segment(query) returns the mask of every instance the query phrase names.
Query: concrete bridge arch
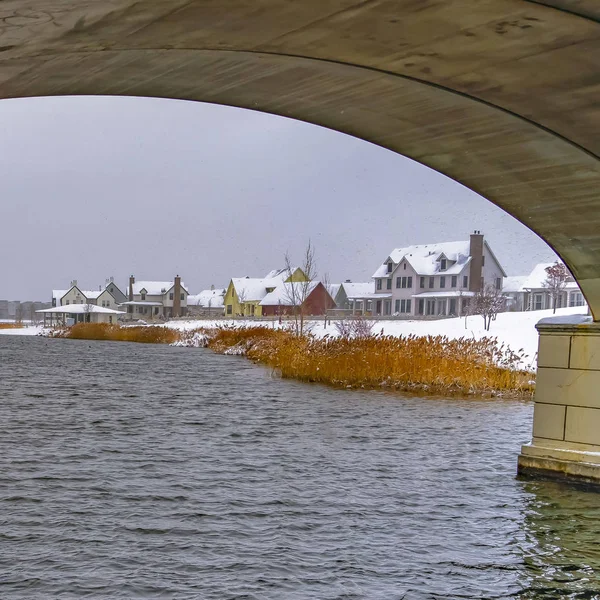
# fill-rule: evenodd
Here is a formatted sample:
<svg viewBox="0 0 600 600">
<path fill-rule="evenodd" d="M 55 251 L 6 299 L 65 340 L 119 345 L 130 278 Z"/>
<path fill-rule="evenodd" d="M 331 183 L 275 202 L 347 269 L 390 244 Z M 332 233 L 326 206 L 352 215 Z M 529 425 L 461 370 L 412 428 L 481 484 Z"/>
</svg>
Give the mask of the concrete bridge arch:
<svg viewBox="0 0 600 600">
<path fill-rule="evenodd" d="M 596 320 L 600 319 L 600 8 L 596 0 L 263 0 L 105 0 L 7 0 L 0 5 L 0 98 L 83 94 L 147 96 L 213 102 L 291 117 L 350 134 L 400 153 L 451 177 L 500 206 L 542 237 L 561 256 L 578 281 Z M 558 424 L 544 433 L 557 439 L 563 422 L 562 442 L 565 446 L 569 399 L 563 412 L 543 408 Z M 598 400 L 594 415 L 600 428 L 600 404 Z M 547 369 L 565 368 L 551 359 Z M 587 442 L 600 446 L 600 434 Z"/>
</svg>

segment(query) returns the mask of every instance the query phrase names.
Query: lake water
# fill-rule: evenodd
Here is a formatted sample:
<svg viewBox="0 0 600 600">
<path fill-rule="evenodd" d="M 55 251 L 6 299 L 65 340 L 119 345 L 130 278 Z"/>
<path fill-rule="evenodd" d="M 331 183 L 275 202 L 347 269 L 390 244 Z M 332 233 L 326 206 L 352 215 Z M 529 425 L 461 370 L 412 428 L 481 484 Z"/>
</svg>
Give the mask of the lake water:
<svg viewBox="0 0 600 600">
<path fill-rule="evenodd" d="M 532 404 L 523 402 L 410 397 L 397 394 L 340 390 L 272 378 L 269 371 L 240 358 L 214 355 L 208 350 L 117 343 L 0 336 L 0 599 L 95 598 L 310 599 L 518 599 L 600 598 L 600 495 L 555 483 L 517 481 L 515 477 L 518 448 L 531 437 Z"/>
</svg>

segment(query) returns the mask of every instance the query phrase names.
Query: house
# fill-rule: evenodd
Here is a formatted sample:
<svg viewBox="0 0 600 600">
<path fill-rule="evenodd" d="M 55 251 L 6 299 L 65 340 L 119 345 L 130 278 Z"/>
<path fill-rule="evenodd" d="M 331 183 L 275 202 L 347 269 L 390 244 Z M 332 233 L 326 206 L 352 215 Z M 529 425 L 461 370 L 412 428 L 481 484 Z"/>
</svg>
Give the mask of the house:
<svg viewBox="0 0 600 600">
<path fill-rule="evenodd" d="M 211 316 L 216 315 L 222 316 L 224 308 L 224 298 L 227 290 L 222 288 L 216 289 L 211 285 L 211 289 L 203 290 L 198 294 L 194 295 L 189 295 L 187 299 L 188 314 L 193 315 Z"/>
<path fill-rule="evenodd" d="M 376 296 L 374 282 L 356 283 L 348 280 L 340 285 L 334 298 L 337 308 L 348 311 L 352 311 L 352 314 L 364 315 L 372 313 L 372 304 Z"/>
<path fill-rule="evenodd" d="M 173 281 L 136 281 L 133 275 L 129 278 L 128 299 L 120 305 L 127 311 L 127 319 L 162 319 L 183 316 L 187 315 L 187 306 L 188 290 L 178 274 Z"/>
<path fill-rule="evenodd" d="M 511 312 L 518 311 L 522 311 L 526 310 L 526 293 L 523 287 L 528 277 L 526 276 L 508 276 L 504 279 L 503 286 L 503 292 L 506 298 L 506 310 Z"/>
<path fill-rule="evenodd" d="M 530 275 L 526 277 L 520 289 L 515 294 L 519 298 L 518 302 L 524 307 L 520 310 L 539 310 L 550 309 L 554 307 L 554 303 L 551 291 L 546 287 L 545 283 L 548 275 L 546 269 L 556 263 L 540 263 L 535 266 Z M 556 309 L 568 306 L 586 306 L 585 300 L 577 283 L 573 277 L 569 275 L 564 288 L 557 297 Z"/>
<path fill-rule="evenodd" d="M 465 241 L 418 245 L 394 249 L 374 273 L 375 291 L 373 315 L 393 315 L 411 317 L 440 317 L 464 314 L 473 296 L 489 284 L 501 291 L 505 273 L 481 232 L 476 231 Z"/>
<path fill-rule="evenodd" d="M 112 309 L 117 310 L 121 303 L 127 300 L 126 296 L 115 283 L 113 277 L 106 279 L 104 287 L 100 286 L 98 290 L 93 291 L 80 289 L 77 280 L 73 280 L 69 289 L 65 290 L 52 290 L 52 307 L 65 306 L 75 304 L 90 304 Z"/>
<path fill-rule="evenodd" d="M 290 275 L 287 269 L 279 269 L 270 271 L 264 278 L 232 278 L 229 284 L 224 299 L 224 316 L 262 316 L 261 300 L 268 294 L 272 292 L 280 285 L 286 282 L 296 282 L 307 281 L 307 277 L 301 268 L 297 267 L 292 269 Z"/>
<path fill-rule="evenodd" d="M 44 326 L 70 326 L 79 323 L 97 323 L 116 324 L 119 317 L 126 313 L 98 306 L 87 303 L 72 303 L 35 311 L 43 315 L 44 319 Z"/>
<path fill-rule="evenodd" d="M 334 300 L 321 282 L 313 281 L 309 282 L 286 282 L 282 283 L 264 297 L 260 303 L 262 316 L 277 316 L 301 313 L 306 316 L 324 315 L 327 311 L 335 306 Z"/>
</svg>

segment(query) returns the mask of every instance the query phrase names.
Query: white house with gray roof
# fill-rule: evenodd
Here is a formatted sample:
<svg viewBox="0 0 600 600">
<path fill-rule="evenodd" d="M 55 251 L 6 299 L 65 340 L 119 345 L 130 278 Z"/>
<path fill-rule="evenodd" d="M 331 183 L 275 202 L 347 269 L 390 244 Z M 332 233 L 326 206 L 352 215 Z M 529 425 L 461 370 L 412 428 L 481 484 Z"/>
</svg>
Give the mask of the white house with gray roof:
<svg viewBox="0 0 600 600">
<path fill-rule="evenodd" d="M 133 275 L 129 279 L 128 299 L 120 305 L 127 311 L 127 319 L 162 319 L 183 316 L 187 314 L 187 305 L 188 291 L 178 274 L 173 281 L 136 281 Z"/>
<path fill-rule="evenodd" d="M 489 285 L 501 290 L 505 272 L 484 237 L 479 231 L 475 231 L 468 240 L 463 241 L 417 245 L 394 249 L 373 274 L 375 285 L 375 297 L 373 301 L 373 314 L 413 317 L 440 317 L 464 314 L 476 292 Z"/>
</svg>

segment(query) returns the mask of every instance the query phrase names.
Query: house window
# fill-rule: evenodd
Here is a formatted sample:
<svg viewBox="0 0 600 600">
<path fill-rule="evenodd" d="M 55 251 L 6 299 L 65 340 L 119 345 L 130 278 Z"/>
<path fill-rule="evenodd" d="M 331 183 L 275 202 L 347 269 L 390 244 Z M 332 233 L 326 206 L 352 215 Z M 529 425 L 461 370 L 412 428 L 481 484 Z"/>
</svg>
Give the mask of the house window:
<svg viewBox="0 0 600 600">
<path fill-rule="evenodd" d="M 395 301 L 395 313 L 399 313 L 400 311 L 400 300 L 398 299 L 396 300 Z"/>
<path fill-rule="evenodd" d="M 145 301 L 146 295 L 143 291 L 141 294 L 141 300 L 144 301 Z"/>
<path fill-rule="evenodd" d="M 404 263 L 403 268 L 405 271 L 406 269 L 406 263 Z"/>
<path fill-rule="evenodd" d="M 404 299 L 400 301 L 400 308 L 399 312 L 404 314 L 412 312 L 411 311 L 411 299 Z"/>
<path fill-rule="evenodd" d="M 409 289 L 412 289 L 412 276 L 409 276 L 407 279 L 407 286 L 405 286 Z"/>
<path fill-rule="evenodd" d="M 429 288 L 434 288 L 434 277 L 430 277 L 429 280 Z"/>
<path fill-rule="evenodd" d="M 53 298 L 52 301 L 52 306 L 55 307 L 56 307 L 56 298 Z"/>
<path fill-rule="evenodd" d="M 468 276 L 463 276 L 463 288 L 467 288 L 468 286 Z"/>
<path fill-rule="evenodd" d="M 441 259 L 441 265 L 440 267 L 442 271 L 445 271 L 447 268 L 447 260 L 445 259 Z"/>
<path fill-rule="evenodd" d="M 387 272 L 390 273 L 392 272 L 393 268 L 393 264 L 392 262 L 388 262 L 387 265 Z"/>
<path fill-rule="evenodd" d="M 495 286 L 496 290 L 501 290 L 502 286 L 502 282 L 501 278 L 497 277 L 495 281 Z"/>
<path fill-rule="evenodd" d="M 456 316 L 456 300 L 457 299 L 454 298 L 450 299 L 449 311 L 449 315 L 454 316 Z"/>
<path fill-rule="evenodd" d="M 226 310 L 226 314 L 231 315 L 232 313 L 232 305 L 227 305 Z"/>
<path fill-rule="evenodd" d="M 397 277 L 396 280 L 396 288 L 400 288 L 401 286 L 401 277 Z"/>
<path fill-rule="evenodd" d="M 582 306 L 584 305 L 584 302 L 582 293 L 578 292 L 572 292 L 570 295 L 569 305 L 573 307 Z"/>
<path fill-rule="evenodd" d="M 445 276 L 440 276 L 440 288 L 445 288 Z"/>
<path fill-rule="evenodd" d="M 425 277 L 420 277 L 420 288 L 423 289 L 425 288 Z"/>
<path fill-rule="evenodd" d="M 418 313 L 419 315 L 423 315 L 424 313 L 424 307 L 425 303 L 424 299 L 419 299 L 418 304 Z"/>
<path fill-rule="evenodd" d="M 385 315 L 390 315 L 391 313 L 391 300 L 386 300 L 385 303 Z"/>
<path fill-rule="evenodd" d="M 377 300 L 376 305 L 376 313 L 377 315 L 381 315 L 382 300 Z"/>
<path fill-rule="evenodd" d="M 482 266 L 485 266 L 485 255 L 482 255 Z"/>
<path fill-rule="evenodd" d="M 172 291 L 169 295 L 169 299 L 172 300 L 174 299 L 174 294 Z"/>
<path fill-rule="evenodd" d="M 443 299 L 442 300 L 438 300 L 438 315 L 442 316 L 446 315 L 446 301 L 447 300 Z"/>
<path fill-rule="evenodd" d="M 542 310 L 543 306 L 543 295 L 541 294 L 535 294 L 534 297 L 534 310 Z"/>
<path fill-rule="evenodd" d="M 470 306 L 470 298 L 463 298 L 462 301 L 462 313 L 465 314 L 468 310 Z"/>
<path fill-rule="evenodd" d="M 457 276 L 451 276 L 451 286 L 452 288 L 456 288 L 457 286 Z"/>
<path fill-rule="evenodd" d="M 181 301 L 184 301 L 185 300 L 185 296 L 184 293 L 181 293 L 180 298 Z"/>
<path fill-rule="evenodd" d="M 381 290 L 382 288 L 382 281 L 381 279 L 377 279 L 376 284 L 377 290 Z"/>
<path fill-rule="evenodd" d="M 68 299 L 66 302 L 66 305 L 69 305 L 70 303 L 70 302 Z"/>
<path fill-rule="evenodd" d="M 431 316 L 435 314 L 435 300 L 433 299 L 428 299 L 426 302 L 426 314 L 427 316 Z"/>
<path fill-rule="evenodd" d="M 392 288 L 392 281 L 389 277 L 386 281 L 386 288 L 387 290 L 391 290 Z"/>
<path fill-rule="evenodd" d="M 113 319 L 112 315 L 109 315 L 109 324 L 112 324 L 113 323 Z"/>
</svg>

